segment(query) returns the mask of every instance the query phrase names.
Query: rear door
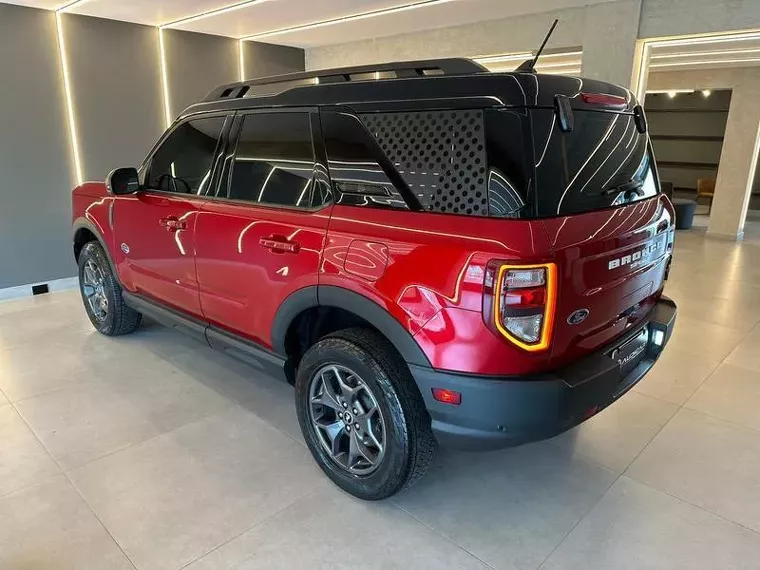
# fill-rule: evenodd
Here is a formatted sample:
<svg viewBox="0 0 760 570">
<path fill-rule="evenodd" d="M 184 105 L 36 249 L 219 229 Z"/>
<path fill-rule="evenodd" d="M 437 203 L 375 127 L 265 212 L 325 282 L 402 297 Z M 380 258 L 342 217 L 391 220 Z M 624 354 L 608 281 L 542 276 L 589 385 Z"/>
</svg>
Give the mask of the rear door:
<svg viewBox="0 0 760 570">
<path fill-rule="evenodd" d="M 203 316 L 214 325 L 270 347 L 272 321 L 277 310 L 288 295 L 302 288 L 316 285 L 330 213 L 329 191 L 325 191 L 325 168 L 313 143 L 312 128 L 319 130 L 318 114 L 308 110 L 268 111 L 238 115 L 232 133 L 231 148 L 218 189 L 202 207 L 196 225 L 196 262 Z M 312 194 L 320 198 L 313 203 Z"/>
<path fill-rule="evenodd" d="M 638 131 L 633 113 L 575 110 L 572 132 L 563 132 L 558 128 L 553 110 L 532 110 L 536 164 L 535 207 L 544 224 L 558 263 L 558 294 L 555 336 L 552 348 L 561 361 L 571 360 L 609 342 L 640 322 L 662 290 L 673 241 L 673 221 L 670 206 L 660 193 L 655 164 L 647 135 Z"/>
<path fill-rule="evenodd" d="M 190 119 L 178 124 L 159 144 L 146 162 L 141 172 L 144 190 L 132 195 L 117 197 L 114 207 L 114 230 L 120 274 L 127 288 L 194 316 L 201 315 L 194 258 L 196 217 L 204 194 L 210 183 L 226 118 L 224 115 Z"/>
</svg>

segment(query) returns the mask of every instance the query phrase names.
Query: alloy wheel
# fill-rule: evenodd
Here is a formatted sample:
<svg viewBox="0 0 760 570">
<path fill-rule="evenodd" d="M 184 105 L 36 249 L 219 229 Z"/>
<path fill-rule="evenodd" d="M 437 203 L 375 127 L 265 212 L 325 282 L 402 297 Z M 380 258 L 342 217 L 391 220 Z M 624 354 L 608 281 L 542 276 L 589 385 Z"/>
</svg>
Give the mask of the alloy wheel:
<svg viewBox="0 0 760 570">
<path fill-rule="evenodd" d="M 105 278 L 103 272 L 94 260 L 88 259 L 83 267 L 82 284 L 82 290 L 94 316 L 100 322 L 105 321 L 108 314 L 108 300 L 105 288 Z"/>
<path fill-rule="evenodd" d="M 309 413 L 311 422 L 323 448 L 335 463 L 344 470 L 354 475 L 363 476 L 369 475 L 379 467 L 385 454 L 385 430 L 382 412 L 372 391 L 359 375 L 343 365 L 331 364 L 319 369 L 311 379 L 309 391 Z"/>
</svg>

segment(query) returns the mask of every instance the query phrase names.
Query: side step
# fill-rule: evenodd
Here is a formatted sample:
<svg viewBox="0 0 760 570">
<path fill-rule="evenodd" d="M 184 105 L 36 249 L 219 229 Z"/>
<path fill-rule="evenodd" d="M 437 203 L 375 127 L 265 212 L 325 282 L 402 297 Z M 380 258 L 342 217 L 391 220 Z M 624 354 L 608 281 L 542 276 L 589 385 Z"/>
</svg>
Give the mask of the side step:
<svg viewBox="0 0 760 570">
<path fill-rule="evenodd" d="M 267 374 L 280 380 L 287 381 L 285 370 L 286 359 L 285 358 L 236 335 L 221 330 L 205 322 L 160 305 L 139 295 L 126 291 L 122 291 L 122 298 L 129 307 L 155 320 L 163 325 L 186 334 L 215 349 L 225 353 L 254 367 Z"/>
</svg>

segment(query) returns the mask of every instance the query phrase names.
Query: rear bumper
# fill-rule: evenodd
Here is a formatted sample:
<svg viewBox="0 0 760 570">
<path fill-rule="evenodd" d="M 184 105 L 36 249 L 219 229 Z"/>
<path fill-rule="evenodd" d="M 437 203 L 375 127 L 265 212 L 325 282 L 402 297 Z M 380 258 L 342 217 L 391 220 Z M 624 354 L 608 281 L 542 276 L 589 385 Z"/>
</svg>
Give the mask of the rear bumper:
<svg viewBox="0 0 760 570">
<path fill-rule="evenodd" d="M 675 324 L 677 310 L 674 302 L 663 296 L 649 314 L 646 321 L 613 344 L 562 369 L 533 377 L 495 377 L 471 376 L 444 372 L 422 366 L 410 365 L 411 371 L 421 391 L 432 420 L 433 431 L 441 444 L 471 449 L 495 449 L 552 437 L 579 424 L 613 402 L 639 381 L 652 367 L 670 338 Z M 641 333 L 645 348 L 636 359 L 622 366 L 613 356 L 615 349 Z M 433 399 L 431 389 L 435 387 L 453 390 L 462 394 L 461 405 L 455 406 L 441 403 Z"/>
</svg>

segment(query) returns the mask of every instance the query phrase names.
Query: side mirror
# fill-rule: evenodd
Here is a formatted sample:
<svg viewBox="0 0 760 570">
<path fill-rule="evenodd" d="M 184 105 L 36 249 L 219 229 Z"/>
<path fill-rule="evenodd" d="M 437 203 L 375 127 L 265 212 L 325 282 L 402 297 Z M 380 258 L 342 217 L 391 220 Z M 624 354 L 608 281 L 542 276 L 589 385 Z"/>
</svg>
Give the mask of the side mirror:
<svg viewBox="0 0 760 570">
<path fill-rule="evenodd" d="M 137 169 L 130 167 L 113 169 L 106 178 L 106 185 L 109 192 L 116 195 L 132 194 L 139 190 L 139 181 Z"/>
</svg>

